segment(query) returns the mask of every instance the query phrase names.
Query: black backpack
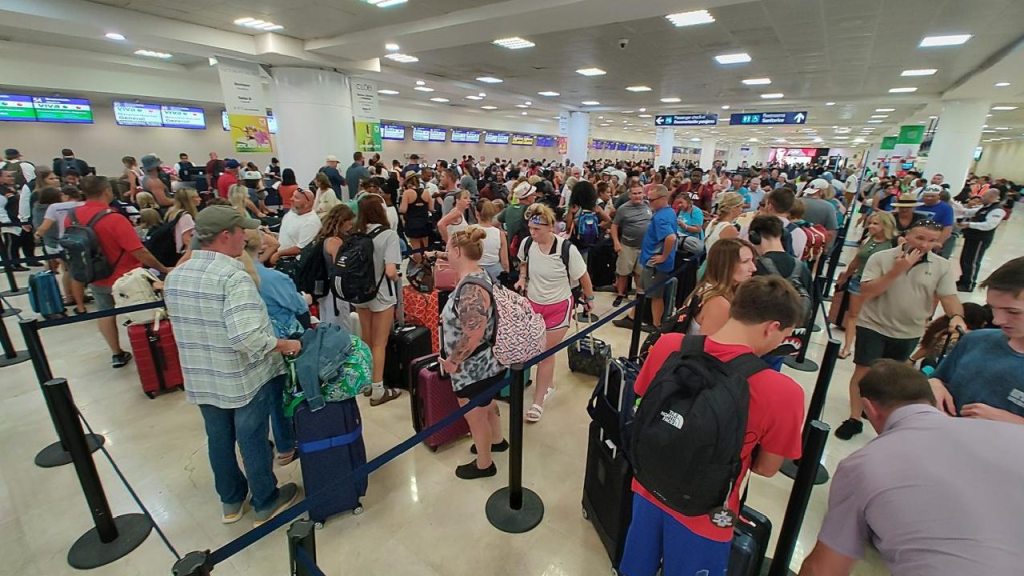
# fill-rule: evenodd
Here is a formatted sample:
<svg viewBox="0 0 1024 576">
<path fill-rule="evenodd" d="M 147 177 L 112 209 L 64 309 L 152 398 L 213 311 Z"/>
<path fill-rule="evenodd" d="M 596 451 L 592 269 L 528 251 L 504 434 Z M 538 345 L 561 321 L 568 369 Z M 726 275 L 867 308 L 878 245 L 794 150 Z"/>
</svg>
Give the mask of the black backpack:
<svg viewBox="0 0 1024 576">
<path fill-rule="evenodd" d="M 77 281 L 87 284 L 111 276 L 124 251 L 113 264 L 108 261 L 102 249 L 97 235 L 94 228 L 99 220 L 115 212 L 109 209 L 105 209 L 92 217 L 84 226 L 78 221 L 76 211 L 72 210 L 70 214 L 71 225 L 66 228 L 63 236 L 59 239 L 59 243 L 64 252 L 64 261 L 73 278 Z"/>
<path fill-rule="evenodd" d="M 60 167 L 59 176 L 62 178 L 66 177 L 69 171 L 73 170 L 78 171 L 78 164 L 74 158 L 62 158 L 60 163 Z M 87 174 L 79 174 L 83 177 Z"/>
<path fill-rule="evenodd" d="M 175 235 L 175 228 L 181 218 L 185 213 L 182 209 L 173 220 L 164 222 L 151 229 L 144 242 L 146 249 L 163 265 L 169 267 L 175 266 L 181 255 L 177 250 Z"/>
<path fill-rule="evenodd" d="M 804 319 L 806 320 L 810 315 L 812 311 L 813 301 L 809 292 L 809 287 L 805 286 L 802 277 L 802 273 L 806 266 L 804 262 L 800 260 L 795 260 L 793 269 L 789 276 L 783 276 L 771 258 L 766 256 L 762 256 L 757 259 L 767 271 L 768 273 L 780 276 L 786 279 L 793 287 L 800 297 L 805 312 Z"/>
<path fill-rule="evenodd" d="M 331 288 L 336 297 L 353 304 L 365 303 L 374 299 L 385 276 L 383 273 L 380 278 L 375 278 L 374 253 L 373 239 L 387 228 L 381 226 L 369 233 L 354 233 L 346 239 L 335 260 Z"/>
<path fill-rule="evenodd" d="M 297 258 L 293 279 L 297 289 L 312 296 L 315 301 L 330 293 L 330 272 L 324 254 L 324 240 L 308 244 L 302 248 Z"/>
<path fill-rule="evenodd" d="M 686 516 L 701 516 L 726 506 L 728 497 L 741 472 L 741 454 L 746 433 L 750 397 L 748 378 L 770 367 L 752 353 L 745 353 L 726 363 L 704 352 L 705 336 L 686 336 L 679 352 L 673 352 L 658 371 L 639 403 L 633 422 L 630 453 L 636 479 L 662 503 Z"/>
</svg>

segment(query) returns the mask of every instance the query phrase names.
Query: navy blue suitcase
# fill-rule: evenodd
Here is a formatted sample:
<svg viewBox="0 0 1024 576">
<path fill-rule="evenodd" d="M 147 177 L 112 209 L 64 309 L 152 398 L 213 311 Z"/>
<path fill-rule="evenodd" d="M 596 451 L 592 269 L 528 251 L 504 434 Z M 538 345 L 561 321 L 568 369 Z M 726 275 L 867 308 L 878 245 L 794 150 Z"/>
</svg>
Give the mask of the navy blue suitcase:
<svg viewBox="0 0 1024 576">
<path fill-rule="evenodd" d="M 306 499 L 310 499 L 309 520 L 322 525 L 331 516 L 347 511 L 357 514 L 363 512 L 360 500 L 366 493 L 367 481 L 365 477 L 351 481 L 340 481 L 366 462 L 366 455 L 362 432 L 361 417 L 356 399 L 339 402 L 329 402 L 321 409 L 315 412 L 310 411 L 308 405 L 303 402 L 294 412 L 294 423 Z"/>
<path fill-rule="evenodd" d="M 33 311 L 46 317 L 63 314 L 65 309 L 56 277 L 54 273 L 50 271 L 32 273 L 29 278 L 29 291 L 28 295 L 30 304 Z"/>
<path fill-rule="evenodd" d="M 761 574 L 772 530 L 771 520 L 761 513 L 743 504 L 741 510 L 741 517 L 734 530 L 727 576 L 757 576 Z"/>
</svg>

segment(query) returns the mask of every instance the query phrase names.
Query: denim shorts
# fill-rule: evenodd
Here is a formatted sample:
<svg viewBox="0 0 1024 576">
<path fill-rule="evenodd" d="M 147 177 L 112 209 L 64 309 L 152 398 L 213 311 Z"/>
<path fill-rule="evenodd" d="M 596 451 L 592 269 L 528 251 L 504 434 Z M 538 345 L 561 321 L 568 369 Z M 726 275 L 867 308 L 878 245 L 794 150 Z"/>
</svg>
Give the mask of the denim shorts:
<svg viewBox="0 0 1024 576">
<path fill-rule="evenodd" d="M 846 291 L 850 294 L 861 294 L 861 280 L 860 276 L 853 276 L 848 279 L 846 286 Z"/>
</svg>

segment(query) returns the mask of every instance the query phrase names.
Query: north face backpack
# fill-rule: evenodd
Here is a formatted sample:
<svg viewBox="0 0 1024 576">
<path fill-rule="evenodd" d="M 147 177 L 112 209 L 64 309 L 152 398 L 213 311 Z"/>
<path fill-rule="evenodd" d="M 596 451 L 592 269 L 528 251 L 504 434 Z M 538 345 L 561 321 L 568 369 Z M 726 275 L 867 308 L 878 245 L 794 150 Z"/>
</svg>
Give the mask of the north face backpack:
<svg viewBox="0 0 1024 576">
<path fill-rule="evenodd" d="M 808 287 L 804 285 L 802 278 L 802 273 L 806 266 L 802 261 L 795 262 L 794 268 L 788 277 L 782 275 L 772 259 L 766 256 L 761 256 L 758 260 L 768 272 L 768 273 L 784 277 L 793 287 L 799 295 L 805 311 L 805 319 L 809 317 L 812 311 L 813 301 L 810 295 Z"/>
<path fill-rule="evenodd" d="M 97 280 L 105 279 L 112 275 L 117 261 L 112 264 L 108 261 L 102 249 L 97 235 L 94 228 L 98 221 L 115 212 L 107 209 L 96 214 L 83 226 L 77 219 L 76 210 L 72 210 L 70 214 L 71 225 L 66 228 L 63 236 L 59 239 L 59 243 L 64 252 L 64 261 L 73 278 L 77 281 L 87 284 Z M 123 254 L 118 256 L 118 261 Z"/>
<path fill-rule="evenodd" d="M 175 234 L 176 225 L 185 213 L 182 209 L 173 220 L 164 222 L 153 228 L 144 241 L 144 245 L 153 255 L 153 256 L 165 266 L 171 267 L 175 266 L 181 255 L 177 250 Z"/>
<path fill-rule="evenodd" d="M 741 473 L 741 454 L 746 433 L 750 397 L 748 378 L 770 367 L 752 353 L 745 353 L 726 363 L 704 351 L 705 336 L 685 336 L 680 350 L 671 354 L 657 373 L 639 402 L 631 429 L 630 454 L 636 479 L 662 503 L 686 516 L 705 515 L 727 505 L 728 498 Z"/>
<path fill-rule="evenodd" d="M 484 344 L 493 348 L 494 356 L 502 366 L 508 366 L 523 363 L 545 351 L 545 337 L 546 329 L 543 317 L 535 312 L 525 297 L 499 284 L 468 276 L 466 282 L 478 285 L 487 290 L 491 297 L 495 325 L 492 341 Z"/>
<path fill-rule="evenodd" d="M 368 302 L 374 299 L 384 278 L 384 274 L 379 278 L 375 278 L 374 253 L 373 239 L 387 228 L 379 227 L 369 233 L 354 233 L 346 239 L 335 260 L 331 289 L 335 296 L 350 303 L 359 304 Z"/>
<path fill-rule="evenodd" d="M 576 217 L 573 232 L 573 238 L 578 248 L 585 249 L 593 247 L 601 238 L 600 221 L 598 216 L 595 212 L 588 210 L 582 210 Z"/>
<path fill-rule="evenodd" d="M 315 242 L 311 242 L 302 248 L 297 258 L 293 280 L 299 292 L 309 294 L 315 301 L 330 293 L 330 271 L 324 255 L 324 240 Z"/>
</svg>

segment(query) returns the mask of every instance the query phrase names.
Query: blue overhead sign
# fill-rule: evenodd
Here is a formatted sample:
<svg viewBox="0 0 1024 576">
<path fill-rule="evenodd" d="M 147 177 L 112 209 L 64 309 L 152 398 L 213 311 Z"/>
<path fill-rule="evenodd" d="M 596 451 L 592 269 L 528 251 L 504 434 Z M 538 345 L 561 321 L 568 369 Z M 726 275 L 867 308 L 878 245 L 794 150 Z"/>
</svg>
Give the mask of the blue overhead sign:
<svg viewBox="0 0 1024 576">
<path fill-rule="evenodd" d="M 730 125 L 772 125 L 795 124 L 805 124 L 807 119 L 807 111 L 798 111 L 796 112 L 761 112 L 741 113 L 731 114 L 730 119 Z"/>
<path fill-rule="evenodd" d="M 717 125 L 718 119 L 718 114 L 684 114 L 682 115 L 659 115 L 655 117 L 655 126 L 694 126 Z"/>
</svg>

